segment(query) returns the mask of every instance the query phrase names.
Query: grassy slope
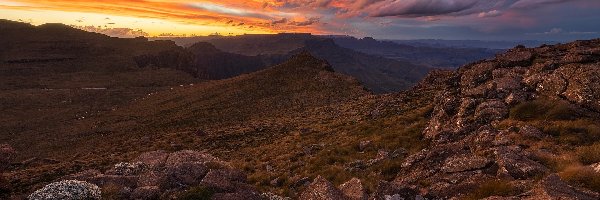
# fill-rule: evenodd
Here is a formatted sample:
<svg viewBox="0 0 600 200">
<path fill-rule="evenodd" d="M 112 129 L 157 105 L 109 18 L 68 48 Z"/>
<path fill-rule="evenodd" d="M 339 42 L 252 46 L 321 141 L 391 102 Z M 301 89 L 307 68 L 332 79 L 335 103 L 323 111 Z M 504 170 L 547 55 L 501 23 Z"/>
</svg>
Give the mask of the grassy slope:
<svg viewBox="0 0 600 200">
<path fill-rule="evenodd" d="M 24 192 L 66 174 L 86 169 L 103 169 L 119 161 L 129 160 L 141 152 L 160 149 L 174 151 L 180 149 L 206 150 L 233 163 L 248 172 L 252 181 L 265 190 L 272 180 L 279 177 L 280 185 L 267 189 L 280 193 L 291 195 L 300 188 L 291 187 L 299 178 L 326 175 L 336 183 L 346 181 L 351 177 L 364 178 L 372 189 L 379 178 L 391 179 L 396 172 L 403 156 L 377 164 L 364 171 L 349 172 L 343 169 L 351 162 L 375 158 L 378 150 L 392 151 L 403 148 L 411 152 L 419 150 L 424 144 L 420 138 L 420 133 L 425 124 L 431 98 L 425 97 L 428 93 L 377 96 L 369 95 L 356 80 L 330 71 L 330 67 L 321 61 L 305 54 L 287 63 L 261 71 L 229 79 L 179 87 L 149 95 L 105 112 L 101 112 L 62 126 L 59 131 L 51 130 L 44 136 L 52 140 L 34 139 L 39 141 L 34 149 L 19 148 L 23 152 L 21 160 L 33 155 L 58 161 L 37 163 L 15 167 L 12 181 Z M 374 145 L 363 152 L 357 150 L 358 142 L 371 140 Z"/>
</svg>

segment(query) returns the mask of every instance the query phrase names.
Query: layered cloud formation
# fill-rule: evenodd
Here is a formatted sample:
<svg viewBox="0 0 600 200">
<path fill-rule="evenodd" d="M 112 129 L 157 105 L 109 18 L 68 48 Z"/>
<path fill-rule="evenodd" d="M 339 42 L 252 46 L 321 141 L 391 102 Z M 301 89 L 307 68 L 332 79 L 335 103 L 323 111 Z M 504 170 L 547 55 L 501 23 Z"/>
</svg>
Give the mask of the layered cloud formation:
<svg viewBox="0 0 600 200">
<path fill-rule="evenodd" d="M 528 33 L 543 32 L 556 27 L 566 31 L 561 33 L 576 32 L 593 34 L 598 31 L 600 16 L 599 12 L 600 2 L 596 0 L 218 0 L 129 0 L 115 1 L 59 0 L 45 1 L 23 0 L 0 1 L 0 9 L 12 11 L 12 15 L 17 15 L 21 12 L 45 11 L 81 14 L 90 13 L 116 18 L 125 17 L 158 22 L 186 27 L 175 31 L 193 33 L 202 30 L 213 32 L 228 32 L 232 34 L 248 33 L 309 32 L 320 34 L 372 35 L 387 38 L 402 38 L 431 37 L 444 38 L 499 37 L 510 32 L 517 32 L 524 37 L 533 35 Z M 142 29 L 153 35 L 159 34 L 160 30 L 155 30 L 151 27 L 134 27 L 118 21 L 111 25 L 132 29 Z M 87 24 L 82 20 L 74 24 L 81 26 L 108 26 L 97 21 L 87 22 L 97 24 Z M 44 15 L 31 20 L 44 22 Z M 73 23 L 66 19 L 63 23 Z M 7 16 L 12 19 L 19 16 Z M 174 30 L 163 30 L 167 32 Z"/>
</svg>

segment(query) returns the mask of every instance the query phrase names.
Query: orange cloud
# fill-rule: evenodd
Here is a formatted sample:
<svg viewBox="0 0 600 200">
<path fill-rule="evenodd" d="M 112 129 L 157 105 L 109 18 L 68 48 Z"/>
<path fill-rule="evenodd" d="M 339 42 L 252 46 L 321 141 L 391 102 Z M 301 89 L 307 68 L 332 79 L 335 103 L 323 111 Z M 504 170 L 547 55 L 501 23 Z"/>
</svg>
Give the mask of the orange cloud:
<svg viewBox="0 0 600 200">
<path fill-rule="evenodd" d="M 64 12 L 91 13 L 112 16 L 132 17 L 142 19 L 156 19 L 176 24 L 197 25 L 205 26 L 206 32 L 221 31 L 233 32 L 237 34 L 244 33 L 306 32 L 323 33 L 318 26 L 319 21 L 317 16 L 308 16 L 299 13 L 282 11 L 278 9 L 286 3 L 280 0 L 229 0 L 193 1 L 171 0 L 126 0 L 122 1 L 100 0 L 91 1 L 87 0 L 49 0 L 45 1 L 29 0 L 12 0 L 5 2 L 0 2 L 0 9 L 4 9 L 16 11 L 33 11 L 38 10 Z M 82 19 L 80 26 L 99 26 L 104 24 L 87 24 Z M 288 23 L 271 23 L 282 19 L 290 20 Z M 34 21 L 45 21 L 41 13 Z M 124 27 L 135 29 L 140 28 L 144 30 L 152 27 Z M 63 23 L 69 24 L 71 19 L 65 19 Z M 125 24 L 117 22 L 112 23 L 123 26 Z M 171 32 L 171 30 L 164 30 L 164 32 Z M 156 30 L 153 34 L 157 36 Z"/>
</svg>

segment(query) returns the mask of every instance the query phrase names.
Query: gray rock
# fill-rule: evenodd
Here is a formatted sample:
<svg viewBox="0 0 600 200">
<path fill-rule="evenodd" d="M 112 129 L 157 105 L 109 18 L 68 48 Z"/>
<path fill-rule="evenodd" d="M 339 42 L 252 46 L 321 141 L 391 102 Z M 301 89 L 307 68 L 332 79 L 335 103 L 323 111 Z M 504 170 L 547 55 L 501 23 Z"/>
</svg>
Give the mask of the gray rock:
<svg viewBox="0 0 600 200">
<path fill-rule="evenodd" d="M 504 174 L 516 179 L 527 179 L 544 174 L 549 170 L 546 167 L 524 156 L 520 148 L 515 146 L 508 147 L 500 147 L 495 150 L 496 160 L 497 163 L 500 168 L 499 173 Z"/>
<path fill-rule="evenodd" d="M 463 156 L 458 156 L 452 157 L 446 160 L 441 170 L 447 173 L 454 173 L 459 172 L 470 171 L 484 168 L 489 164 L 491 163 L 491 160 L 484 157 L 473 155 L 461 155 Z"/>
<path fill-rule="evenodd" d="M 534 200 L 542 199 L 555 200 L 596 200 L 600 199 L 600 195 L 596 192 L 591 191 L 579 188 L 572 187 L 560 179 L 559 175 L 553 174 L 543 179 L 543 180 L 538 183 L 534 189 L 527 193 L 520 196 L 521 199 Z"/>
<path fill-rule="evenodd" d="M 363 186 L 361 180 L 356 178 L 352 178 L 352 179 L 342 184 L 338 187 L 342 192 L 344 195 L 348 197 L 348 199 L 353 200 L 366 200 L 368 199 L 368 195 L 365 188 Z"/>
<path fill-rule="evenodd" d="M 305 190 L 300 193 L 299 199 L 308 200 L 342 200 L 349 199 L 342 192 L 331 183 L 319 175 Z"/>
<path fill-rule="evenodd" d="M 132 199 L 141 200 L 159 199 L 161 194 L 160 188 L 156 186 L 147 186 L 145 187 L 141 187 L 137 188 L 132 192 L 131 197 Z"/>
<path fill-rule="evenodd" d="M 97 199 L 101 199 L 101 191 L 99 187 L 93 184 L 87 182 L 74 180 L 64 180 L 66 181 L 55 182 L 47 185 L 28 196 L 28 199 L 33 200 L 80 200 Z"/>
</svg>

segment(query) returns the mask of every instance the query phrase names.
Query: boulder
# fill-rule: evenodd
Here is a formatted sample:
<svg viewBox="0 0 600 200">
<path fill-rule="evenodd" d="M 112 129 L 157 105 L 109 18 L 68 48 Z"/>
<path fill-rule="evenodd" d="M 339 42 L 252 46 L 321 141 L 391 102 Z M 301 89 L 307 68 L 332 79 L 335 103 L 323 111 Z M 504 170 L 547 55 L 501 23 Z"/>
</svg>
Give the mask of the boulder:
<svg viewBox="0 0 600 200">
<path fill-rule="evenodd" d="M 159 199 L 159 198 L 161 194 L 160 188 L 156 186 L 147 186 L 145 187 L 141 187 L 137 188 L 132 192 L 131 197 L 133 199 L 147 200 L 150 199 Z"/>
<path fill-rule="evenodd" d="M 441 170 L 447 173 L 454 173 L 459 172 L 470 171 L 484 168 L 493 161 L 484 157 L 473 155 L 463 155 L 461 156 L 457 156 L 449 158 L 446 160 Z"/>
<path fill-rule="evenodd" d="M 545 166 L 528 158 L 524 156 L 522 151 L 519 147 L 515 146 L 510 146 L 506 147 L 500 147 L 495 150 L 494 153 L 496 156 L 496 162 L 500 168 L 499 173 L 500 176 L 508 175 L 513 178 L 518 179 L 527 179 L 541 175 L 546 173 L 548 170 Z"/>
<path fill-rule="evenodd" d="M 159 168 L 163 167 L 169 155 L 169 154 L 163 151 L 150 151 L 152 152 L 147 152 L 142 154 L 132 161 L 135 162 L 140 162 L 145 164 L 148 168 L 153 169 Z"/>
<path fill-rule="evenodd" d="M 479 122 L 486 123 L 493 122 L 491 121 L 503 119 L 508 116 L 509 111 L 508 108 L 504 102 L 499 100 L 489 100 L 482 103 L 476 108 L 475 113 L 475 120 Z"/>
<path fill-rule="evenodd" d="M 258 193 L 254 192 L 236 192 L 234 193 L 219 193 L 215 194 L 210 198 L 213 200 L 263 200 L 263 199 Z"/>
<path fill-rule="evenodd" d="M 500 65 L 504 67 L 526 66 L 532 65 L 531 64 L 535 55 L 532 52 L 527 49 L 516 48 L 510 50 L 506 53 L 497 55 L 496 60 L 499 64 Z"/>
<path fill-rule="evenodd" d="M 557 174 L 553 174 L 548 176 L 538 183 L 533 190 L 525 194 L 521 195 L 521 199 L 536 200 L 540 199 L 557 200 L 595 200 L 600 199 L 600 194 L 587 190 L 573 187 L 564 182 L 560 178 Z"/>
<path fill-rule="evenodd" d="M 344 194 L 331 183 L 322 177 L 318 175 L 313 181 L 304 191 L 300 193 L 299 198 L 305 200 L 342 200 L 349 199 Z"/>
<path fill-rule="evenodd" d="M 28 199 L 33 200 L 54 200 L 58 199 L 67 200 L 96 199 L 101 199 L 101 191 L 99 187 L 93 184 L 87 182 L 74 180 L 64 180 L 66 181 L 55 182 L 47 185 L 28 196 Z"/>
<path fill-rule="evenodd" d="M 212 170 L 201 180 L 200 184 L 217 192 L 233 192 L 237 191 L 240 184 L 246 181 L 246 176 L 244 172 L 238 170 L 226 169 L 218 169 L 216 170 Z"/>
<path fill-rule="evenodd" d="M 159 175 L 161 181 L 165 181 L 161 185 L 162 189 L 183 188 L 199 184 L 207 173 L 208 173 L 209 169 L 204 163 L 198 162 L 183 162 L 177 163 L 173 162 L 167 164 L 163 174 Z M 161 175 L 165 177 L 160 177 Z"/>
<path fill-rule="evenodd" d="M 535 127 L 528 125 L 524 125 L 519 128 L 519 132 L 518 133 L 523 136 L 529 138 L 539 139 L 543 139 L 546 135 L 541 131 Z"/>
<path fill-rule="evenodd" d="M 197 163 L 195 162 L 203 163 L 216 162 L 214 163 L 224 164 L 224 162 L 213 156 L 209 154 L 201 152 L 189 150 L 183 150 L 181 151 L 176 152 L 169 154 L 169 155 L 166 161 L 166 167 L 173 166 L 183 163 Z"/>
<path fill-rule="evenodd" d="M 291 200 L 291 198 L 287 197 L 283 197 L 269 192 L 267 193 L 262 193 L 261 196 L 263 200 Z"/>
<path fill-rule="evenodd" d="M 370 199 L 376 200 L 397 199 L 414 199 L 419 195 L 417 191 L 411 188 L 392 183 L 385 181 L 379 181 L 379 182 L 375 190 Z"/>
<path fill-rule="evenodd" d="M 120 162 L 122 163 L 115 164 L 113 168 L 112 169 L 105 172 L 105 174 L 112 175 L 120 175 L 127 176 L 138 175 L 144 171 L 146 171 L 145 170 L 147 166 L 145 163 L 141 162 L 135 162 L 131 163 L 125 162 Z"/>
<path fill-rule="evenodd" d="M 352 179 L 340 185 L 339 188 L 345 196 L 346 196 L 351 200 L 366 200 L 368 199 L 368 195 L 365 188 L 363 186 L 361 180 L 356 178 L 352 178 Z"/>
</svg>

